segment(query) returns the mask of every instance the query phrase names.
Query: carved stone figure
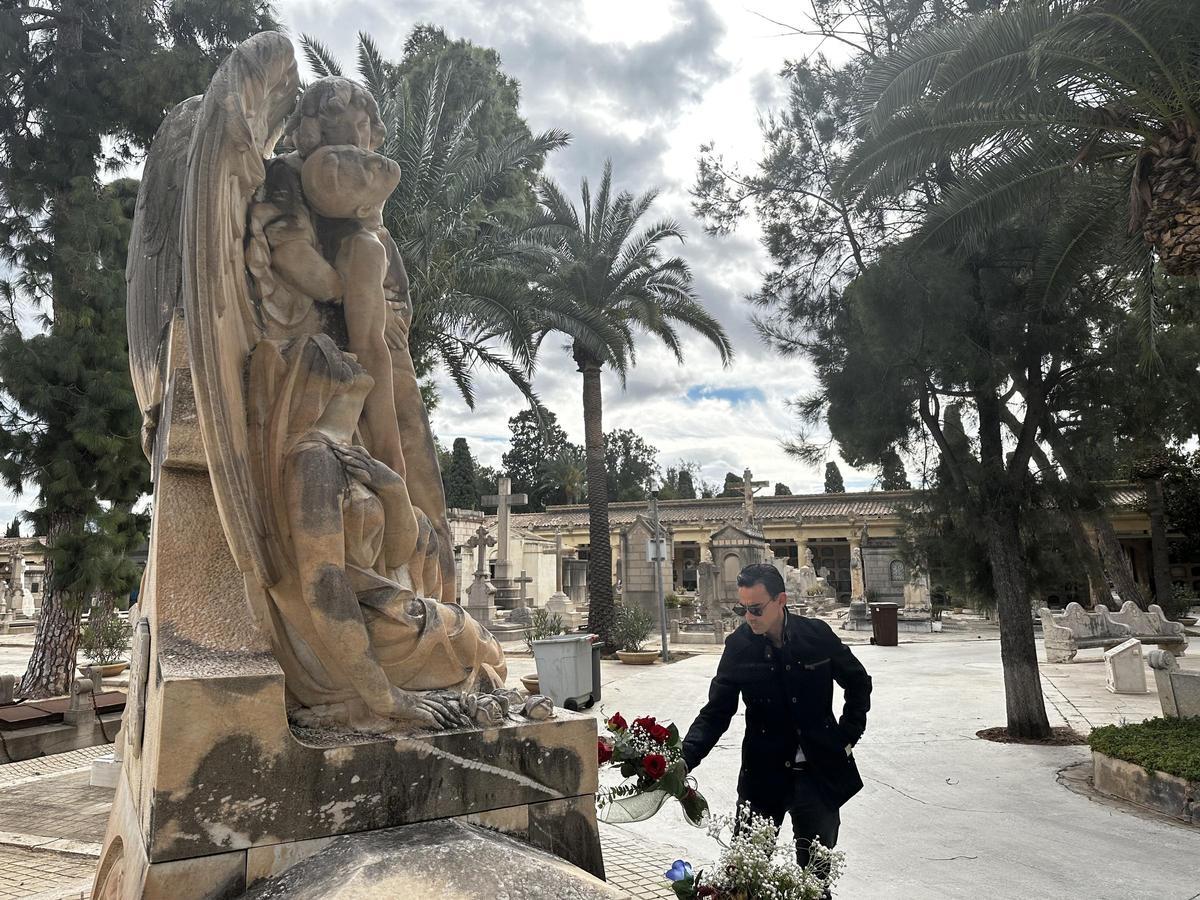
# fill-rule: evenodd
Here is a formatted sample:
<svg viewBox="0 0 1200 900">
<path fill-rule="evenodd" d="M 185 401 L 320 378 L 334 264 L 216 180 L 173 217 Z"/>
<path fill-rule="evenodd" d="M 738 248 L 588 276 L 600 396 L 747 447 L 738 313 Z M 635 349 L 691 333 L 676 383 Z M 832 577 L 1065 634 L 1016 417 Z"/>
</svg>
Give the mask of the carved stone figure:
<svg viewBox="0 0 1200 900">
<path fill-rule="evenodd" d="M 208 471 L 229 550 L 245 577 L 248 601 L 285 674 L 290 713 L 301 725 L 333 724 L 378 732 L 404 726 L 446 727 L 466 721 L 455 692 L 495 689 L 507 674 L 499 644 L 454 604 L 454 557 L 436 455 L 407 340 L 412 311 L 406 274 L 395 243 L 382 226 L 382 209 L 401 176 L 396 163 L 375 152 L 386 135 L 375 101 L 363 87 L 341 77 L 318 79 L 297 98 L 299 80 L 291 43 L 270 32 L 246 41 L 220 70 L 204 97 L 187 100 L 167 117 L 149 152 L 132 234 L 128 268 L 131 371 L 144 416 L 144 448 L 157 470 L 165 453 L 158 419 L 168 372 L 188 364 Z M 187 332 L 187 358 L 168 359 L 164 339 L 180 309 Z M 293 148 L 282 156 L 271 155 L 281 135 Z"/>
</svg>

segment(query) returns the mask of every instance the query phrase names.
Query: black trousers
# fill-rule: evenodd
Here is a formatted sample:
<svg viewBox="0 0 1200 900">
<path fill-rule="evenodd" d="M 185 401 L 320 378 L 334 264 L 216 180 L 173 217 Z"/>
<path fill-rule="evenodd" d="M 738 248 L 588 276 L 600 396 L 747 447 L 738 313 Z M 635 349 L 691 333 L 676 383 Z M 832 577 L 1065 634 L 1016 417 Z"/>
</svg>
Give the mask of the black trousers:
<svg viewBox="0 0 1200 900">
<path fill-rule="evenodd" d="M 755 814 L 773 820 L 777 830 L 781 828 L 785 815 L 790 815 L 796 850 L 797 863 L 803 867 L 809 863 L 809 848 L 815 837 L 826 848 L 836 847 L 840 823 L 839 809 L 830 805 L 823 799 L 812 771 L 805 767 L 793 770 L 790 795 L 787 791 L 781 792 L 780 802 L 767 807 L 751 802 L 751 808 Z M 739 797 L 739 808 L 746 799 Z"/>
</svg>

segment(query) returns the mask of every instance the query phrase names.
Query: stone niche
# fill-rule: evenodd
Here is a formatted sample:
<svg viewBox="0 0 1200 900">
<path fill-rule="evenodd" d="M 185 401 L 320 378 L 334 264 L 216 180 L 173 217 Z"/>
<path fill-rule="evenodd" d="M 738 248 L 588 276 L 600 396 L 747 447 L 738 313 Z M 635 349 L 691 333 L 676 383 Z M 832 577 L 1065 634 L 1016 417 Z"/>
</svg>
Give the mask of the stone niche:
<svg viewBox="0 0 1200 900">
<path fill-rule="evenodd" d="M 130 673 L 130 703 L 118 743 L 123 762 L 93 893 L 94 898 L 199 898 L 234 896 L 317 852 L 340 836 L 436 820 L 461 819 L 505 831 L 602 879 L 603 865 L 595 817 L 595 720 L 563 710 L 547 721 L 511 721 L 500 726 L 388 737 L 306 731 L 288 725 L 283 674 L 247 603 L 245 583 L 229 553 L 207 474 L 187 367 L 174 370 L 162 418 L 168 423 L 157 480 L 149 566 L 142 586 L 139 616 L 149 644 L 145 662 Z"/>
</svg>

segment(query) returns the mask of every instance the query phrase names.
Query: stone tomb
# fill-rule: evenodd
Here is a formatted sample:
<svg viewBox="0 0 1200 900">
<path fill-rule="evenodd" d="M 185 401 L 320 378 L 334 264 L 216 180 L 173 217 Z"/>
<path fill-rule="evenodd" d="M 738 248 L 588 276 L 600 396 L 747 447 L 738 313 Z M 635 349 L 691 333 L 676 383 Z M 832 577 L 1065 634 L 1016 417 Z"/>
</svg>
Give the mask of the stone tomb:
<svg viewBox="0 0 1200 900">
<path fill-rule="evenodd" d="M 1135 639 L 1130 639 L 1104 652 L 1104 657 L 1106 672 L 1106 687 L 1112 693 L 1135 694 L 1147 693 L 1147 684 L 1141 643 Z"/>
<path fill-rule="evenodd" d="M 174 899 L 233 896 L 321 850 L 337 836 L 460 816 L 503 830 L 557 855 L 596 876 L 604 877 L 593 802 L 597 783 L 594 719 L 561 710 L 548 722 L 511 721 L 497 727 L 378 737 L 292 729 L 287 718 L 283 673 L 244 599 L 244 580 L 229 554 L 205 466 L 187 368 L 178 368 L 172 377 L 164 420 L 170 423 L 157 482 L 149 568 L 141 591 L 140 625 L 148 635 L 147 663 L 130 672 L 131 704 L 122 731 L 124 761 L 93 892 L 95 898 L 168 897 Z"/>
</svg>

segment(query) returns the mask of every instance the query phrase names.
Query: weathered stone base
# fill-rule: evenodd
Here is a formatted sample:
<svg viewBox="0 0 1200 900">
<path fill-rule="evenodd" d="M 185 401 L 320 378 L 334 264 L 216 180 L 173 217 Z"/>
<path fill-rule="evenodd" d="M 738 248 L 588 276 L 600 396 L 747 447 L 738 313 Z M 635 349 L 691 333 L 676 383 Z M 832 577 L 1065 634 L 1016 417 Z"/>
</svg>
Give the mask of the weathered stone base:
<svg viewBox="0 0 1200 900">
<path fill-rule="evenodd" d="M 1200 782 L 1194 782 L 1158 771 L 1148 771 L 1141 766 L 1093 751 L 1094 783 L 1096 790 L 1108 796 L 1127 801 L 1193 825 L 1200 825 Z"/>
<path fill-rule="evenodd" d="M 328 872 L 334 860 L 347 865 L 341 871 L 342 881 L 358 864 L 344 857 L 347 848 L 390 846 L 394 840 L 407 847 L 454 824 L 477 827 L 506 836 L 493 838 L 451 831 L 446 834 L 472 844 L 472 852 L 494 853 L 500 847 L 511 857 L 494 871 L 535 877 L 534 869 L 549 874 L 545 884 L 558 890 L 568 885 L 583 892 L 514 892 L 511 897 L 599 897 L 622 896 L 603 885 L 604 867 L 597 829 L 594 795 L 585 796 L 527 804 L 397 828 L 371 830 L 354 834 L 257 845 L 232 851 L 163 862 L 150 862 L 140 841 L 108 840 L 101 856 L 93 896 L 99 900 L 168 898 L 172 900 L 214 900 L 237 897 L 261 884 L 264 889 L 253 896 L 287 896 L 264 884 L 295 884 L 293 879 L 282 881 L 277 877 L 329 848 L 332 854 L 318 864 L 319 871 Z M 138 816 L 132 802 L 128 783 L 123 774 L 119 778 L 109 829 L 136 834 Z M 463 894 L 432 893 L 425 896 L 479 896 L 465 890 L 467 876 L 477 877 L 481 871 L 493 874 L 491 865 L 481 870 L 477 856 L 464 857 L 461 870 L 448 869 L 440 874 L 464 889 Z M 404 857 L 390 866 L 388 878 L 411 878 L 415 889 L 426 864 Z M 354 894 L 379 897 L 422 896 L 418 893 L 390 893 L 387 881 L 378 883 L 379 894 Z M 339 896 L 317 892 L 302 896 Z M 523 870 L 522 858 L 532 866 Z"/>
</svg>

